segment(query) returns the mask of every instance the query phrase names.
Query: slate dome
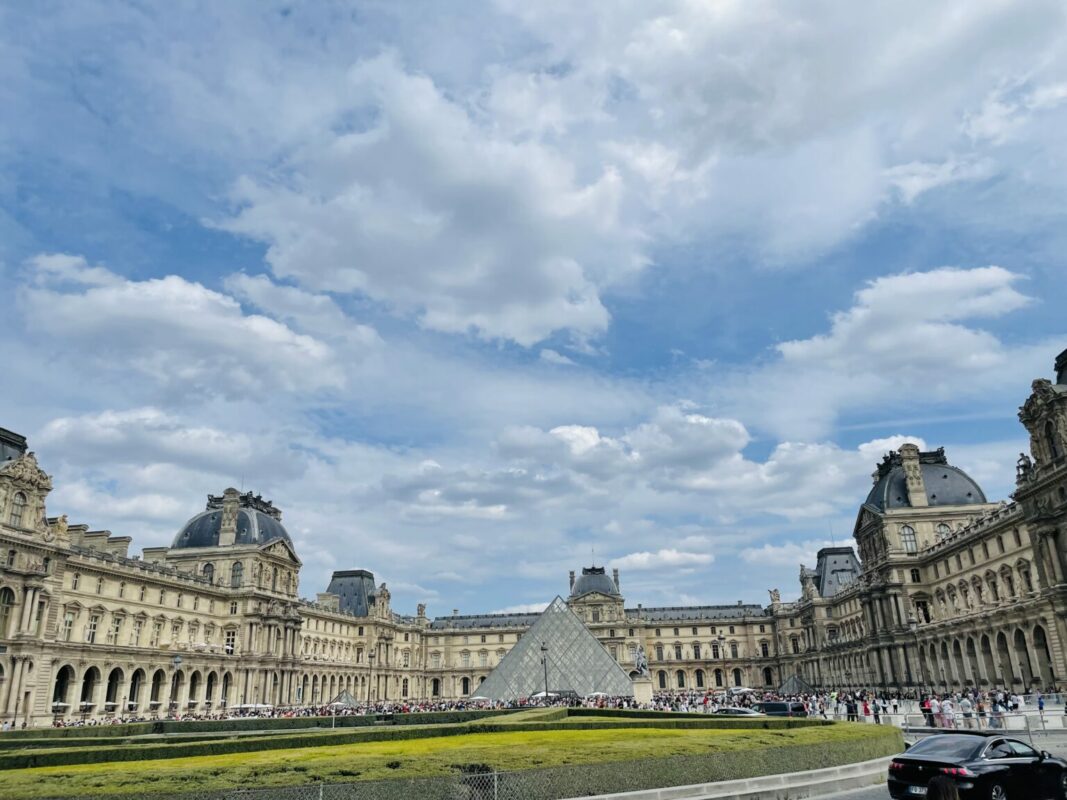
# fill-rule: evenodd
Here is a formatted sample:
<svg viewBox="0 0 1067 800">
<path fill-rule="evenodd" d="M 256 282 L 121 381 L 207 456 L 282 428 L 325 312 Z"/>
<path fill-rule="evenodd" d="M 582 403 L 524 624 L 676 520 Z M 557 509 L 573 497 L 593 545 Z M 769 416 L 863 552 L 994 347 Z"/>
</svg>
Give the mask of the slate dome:
<svg viewBox="0 0 1067 800">
<path fill-rule="evenodd" d="M 987 503 L 987 499 L 979 485 L 964 471 L 948 463 L 943 447 L 938 450 L 919 454 L 919 466 L 930 507 L 981 504 Z M 899 453 L 894 452 L 887 455 L 874 475 L 875 483 L 865 503 L 881 510 L 912 507 L 908 497 L 905 472 Z"/>
<path fill-rule="evenodd" d="M 605 567 L 587 567 L 582 569 L 581 575 L 576 578 L 571 589 L 570 598 L 576 598 L 592 592 L 597 592 L 609 596 L 621 596 L 618 588 L 613 579 L 606 574 Z"/>
<path fill-rule="evenodd" d="M 249 492 L 235 496 L 238 504 L 234 545 L 261 545 L 280 539 L 292 546 L 292 541 L 281 521 L 281 512 L 269 502 Z M 180 529 L 173 542 L 171 549 L 215 547 L 220 546 L 224 496 L 220 497 L 209 495 L 206 510 L 193 517 Z"/>
</svg>

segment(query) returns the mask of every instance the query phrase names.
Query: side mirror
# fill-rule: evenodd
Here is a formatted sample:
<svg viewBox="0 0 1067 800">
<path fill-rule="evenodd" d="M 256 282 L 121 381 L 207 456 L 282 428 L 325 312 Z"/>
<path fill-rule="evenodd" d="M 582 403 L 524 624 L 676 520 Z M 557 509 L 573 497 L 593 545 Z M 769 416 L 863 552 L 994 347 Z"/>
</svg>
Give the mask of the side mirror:
<svg viewBox="0 0 1067 800">
<path fill-rule="evenodd" d="M 912 745 L 911 743 L 905 742 L 904 747 L 906 752 Z"/>
<path fill-rule="evenodd" d="M 1041 758 L 1042 760 L 1047 759 L 1052 757 L 1052 755 L 1047 751 L 1041 751 Z"/>
</svg>

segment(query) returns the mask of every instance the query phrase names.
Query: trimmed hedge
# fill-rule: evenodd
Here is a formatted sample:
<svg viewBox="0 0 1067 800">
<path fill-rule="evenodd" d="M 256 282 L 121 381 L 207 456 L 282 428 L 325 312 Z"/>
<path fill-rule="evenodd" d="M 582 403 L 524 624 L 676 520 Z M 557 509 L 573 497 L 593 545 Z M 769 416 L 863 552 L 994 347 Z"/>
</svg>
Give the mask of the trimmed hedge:
<svg viewBox="0 0 1067 800">
<path fill-rule="evenodd" d="M 503 732 L 525 732 L 559 730 L 630 729 L 787 729 L 807 726 L 796 724 L 798 720 L 768 720 L 766 725 L 733 726 L 726 720 L 696 715 L 680 715 L 685 718 L 596 720 L 578 721 L 532 721 L 482 720 L 462 724 L 419 726 L 394 726 L 352 731 L 327 731 L 207 740 L 190 742 L 183 739 L 108 747 L 54 749 L 0 752 L 0 770 L 93 763 L 166 759 L 360 743 Z"/>
<path fill-rule="evenodd" d="M 9 740 L 55 738 L 126 738 L 135 736 L 180 733 L 221 732 L 256 730 L 276 730 L 281 731 L 311 728 L 360 727 L 378 724 L 409 725 L 459 723 L 496 715 L 519 712 L 525 709 L 500 709 L 372 715 L 275 718 L 259 718 L 251 717 L 221 720 L 195 720 L 186 721 L 164 720 L 127 724 L 17 730 L 0 734 L 0 748 Z"/>
<path fill-rule="evenodd" d="M 865 761 L 895 754 L 904 748 L 900 730 L 886 725 L 875 730 L 872 725 L 859 737 L 834 741 L 714 752 L 709 754 L 676 756 L 523 770 L 499 774 L 500 791 L 529 800 L 547 800 L 739 779 L 824 768 Z M 473 773 L 433 778 L 388 780 L 322 785 L 323 796 L 335 800 L 353 795 L 352 786 L 358 787 L 358 797 L 370 800 L 446 800 L 457 796 L 457 787 L 479 777 Z M 234 794 L 232 789 L 137 796 L 161 800 L 167 799 L 180 800 L 226 800 Z M 256 796 L 260 800 L 291 800 L 301 789 L 290 786 L 260 789 Z M 131 794 L 94 795 L 93 800 L 130 800 Z M 468 790 L 473 797 L 482 796 L 473 786 Z M 491 765 L 483 765 L 483 770 L 491 770 Z"/>
</svg>

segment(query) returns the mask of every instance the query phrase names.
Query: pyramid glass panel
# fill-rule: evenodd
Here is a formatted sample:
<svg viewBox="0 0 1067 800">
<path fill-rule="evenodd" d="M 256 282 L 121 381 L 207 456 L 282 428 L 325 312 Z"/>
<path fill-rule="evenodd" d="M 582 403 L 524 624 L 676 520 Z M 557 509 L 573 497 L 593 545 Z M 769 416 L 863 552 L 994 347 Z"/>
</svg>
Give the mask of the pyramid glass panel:
<svg viewBox="0 0 1067 800">
<path fill-rule="evenodd" d="M 633 696 L 633 685 L 625 671 L 558 595 L 476 690 L 477 696 L 496 701 L 506 701 L 538 695 L 545 690 L 545 665 L 542 658 L 547 660 L 548 692 L 562 694 L 574 693 L 583 697 L 599 692 L 612 696 Z"/>
</svg>

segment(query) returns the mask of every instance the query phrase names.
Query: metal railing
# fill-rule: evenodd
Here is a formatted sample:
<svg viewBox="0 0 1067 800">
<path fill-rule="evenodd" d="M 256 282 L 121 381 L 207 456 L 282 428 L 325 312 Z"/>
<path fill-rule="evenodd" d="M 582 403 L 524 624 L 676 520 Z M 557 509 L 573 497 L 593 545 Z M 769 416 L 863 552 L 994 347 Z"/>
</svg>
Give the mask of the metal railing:
<svg viewBox="0 0 1067 800">
<path fill-rule="evenodd" d="M 433 778 L 342 783 L 318 783 L 299 786 L 231 789 L 227 790 L 201 790 L 153 795 L 151 800 L 412 800 L 523 800 L 572 797 L 574 789 L 566 777 L 544 771 L 528 770 L 517 772 L 470 772 Z M 94 795 L 91 800 L 129 800 L 130 794 L 108 796 Z M 52 800 L 90 800 L 76 795 L 66 795 Z"/>
</svg>

